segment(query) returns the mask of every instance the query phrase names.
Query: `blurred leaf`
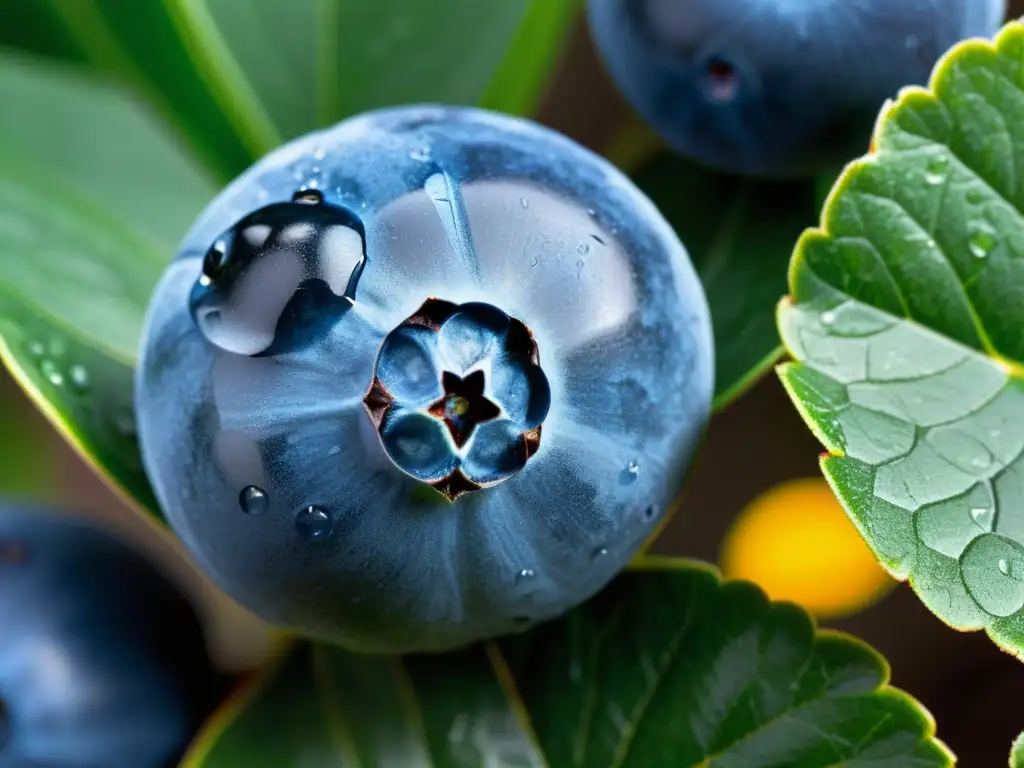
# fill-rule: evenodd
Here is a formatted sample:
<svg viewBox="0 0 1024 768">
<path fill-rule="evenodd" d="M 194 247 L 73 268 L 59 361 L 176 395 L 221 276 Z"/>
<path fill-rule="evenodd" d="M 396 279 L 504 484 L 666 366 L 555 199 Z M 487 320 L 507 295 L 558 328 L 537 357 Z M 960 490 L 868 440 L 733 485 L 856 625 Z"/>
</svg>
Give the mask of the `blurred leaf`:
<svg viewBox="0 0 1024 768">
<path fill-rule="evenodd" d="M 39 428 L 38 419 L 32 408 L 25 408 L 23 397 L 4 374 L 0 372 L 0 495 L 7 498 L 54 499 L 54 482 L 57 474 L 53 465 L 52 447 L 45 431 Z"/>
<path fill-rule="evenodd" d="M 940 618 L 959 629 L 985 628 L 997 643 L 1018 656 L 1024 654 L 1024 381 L 1024 157 L 1017 149 L 1024 141 L 1024 25 L 1013 23 L 998 37 L 998 49 L 977 39 L 960 45 L 936 68 L 931 91 L 910 88 L 886 108 L 875 139 L 876 153 L 847 168 L 828 201 L 821 229 L 806 232 L 796 246 L 790 274 L 791 299 L 782 302 L 778 320 L 785 343 L 799 363 L 781 367 L 780 374 L 800 412 L 830 452 L 821 465 L 846 510 L 881 562 L 898 578 L 908 578 L 921 598 Z"/>
<path fill-rule="evenodd" d="M 215 190 L 203 173 L 196 169 L 147 113 L 122 93 L 91 78 L 51 64 L 5 54 L 0 61 L 0 187 L 0 337 L 4 361 L 40 407 L 75 446 L 115 478 L 118 485 L 157 514 L 142 468 L 132 423 L 132 367 L 150 292 L 182 233 Z"/>
<path fill-rule="evenodd" d="M 532 0 L 526 6 L 518 29 L 500 64 L 479 101 L 479 106 L 505 113 L 529 116 L 536 112 L 552 72 L 564 50 L 572 23 L 578 16 L 584 0 Z"/>
<path fill-rule="evenodd" d="M 374 3 L 351 0 L 265 0 L 243 3 L 232 0 L 176 0 L 169 7 L 197 66 L 239 134 L 246 134 L 265 151 L 288 139 L 372 108 L 415 102 L 476 103 L 486 94 L 485 105 L 514 111 L 531 109 L 537 100 L 579 0 L 378 0 Z"/>
<path fill-rule="evenodd" d="M 48 55 L 76 63 L 87 64 L 131 87 L 178 130 L 212 174 L 224 184 L 242 171 L 265 150 L 264 146 L 248 139 L 248 134 L 242 131 L 237 134 L 195 66 L 173 22 L 171 3 L 110 0 L 0 0 L 0 45 Z"/>
<path fill-rule="evenodd" d="M 1024 768 L 1024 733 L 1021 733 L 1015 740 L 1013 744 L 1009 762 L 1010 768 Z"/>
<path fill-rule="evenodd" d="M 813 181 L 762 181 L 710 171 L 666 151 L 656 156 L 632 176 L 635 182 L 651 198 L 674 228 L 689 252 L 706 291 L 714 327 L 716 363 L 715 409 L 723 408 L 769 369 L 782 352 L 774 319 L 778 295 L 784 291 L 786 268 L 794 242 L 802 230 L 815 220 Z"/>
<path fill-rule="evenodd" d="M 836 632 L 816 632 L 808 614 L 793 604 L 772 604 L 750 583 L 721 584 L 713 571 L 697 563 L 651 559 L 645 571 L 624 575 L 594 600 L 565 617 L 499 643 L 446 655 L 361 658 L 336 649 L 302 643 L 238 694 L 203 730 L 183 764 L 189 768 L 225 768 L 242 765 L 313 766 L 317 768 L 397 766 L 549 766 L 563 768 L 719 766 L 814 768 L 844 763 L 929 766 L 950 766 L 951 755 L 933 736 L 933 722 L 914 700 L 888 686 L 885 662 L 864 644 Z"/>
</svg>

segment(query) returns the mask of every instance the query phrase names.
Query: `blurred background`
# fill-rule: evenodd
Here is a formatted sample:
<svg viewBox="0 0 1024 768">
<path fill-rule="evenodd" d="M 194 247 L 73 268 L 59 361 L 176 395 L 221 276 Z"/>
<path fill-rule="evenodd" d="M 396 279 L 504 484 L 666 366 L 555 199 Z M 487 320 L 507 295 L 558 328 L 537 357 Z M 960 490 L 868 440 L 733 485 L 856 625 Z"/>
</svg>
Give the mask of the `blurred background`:
<svg viewBox="0 0 1024 768">
<path fill-rule="evenodd" d="M 946 627 L 927 610 L 905 585 L 895 583 L 879 569 L 830 495 L 817 492 L 821 485 L 783 486 L 774 495 L 751 507 L 765 492 L 795 479 L 820 479 L 817 463 L 821 448 L 794 409 L 775 376 L 771 373 L 712 421 L 705 448 L 678 513 L 655 545 L 655 551 L 723 563 L 723 542 L 729 542 L 724 559 L 727 573 L 758 579 L 774 597 L 797 599 L 815 610 L 824 626 L 847 630 L 875 646 L 891 662 L 893 682 L 922 701 L 940 724 L 939 735 L 968 766 L 1005 766 L 1006 745 L 1024 728 L 1024 719 L 1015 706 L 1024 695 L 1024 665 L 999 650 L 982 633 L 960 633 Z M 135 540 L 165 566 L 196 599 L 203 613 L 215 658 L 228 671 L 240 671 L 260 662 L 268 653 L 272 632 L 217 591 L 190 566 L 176 545 L 137 516 L 107 488 L 52 429 L 5 372 L 0 372 L 0 495 L 64 503 Z M 575 31 L 538 118 L 600 152 L 630 113 L 604 76 L 581 22 Z M 793 554 L 811 537 L 820 552 L 813 563 Z M 1024 14 L 1024 0 L 1013 0 L 1011 16 Z M 779 296 L 785 292 L 785 275 L 779 275 Z"/>
</svg>

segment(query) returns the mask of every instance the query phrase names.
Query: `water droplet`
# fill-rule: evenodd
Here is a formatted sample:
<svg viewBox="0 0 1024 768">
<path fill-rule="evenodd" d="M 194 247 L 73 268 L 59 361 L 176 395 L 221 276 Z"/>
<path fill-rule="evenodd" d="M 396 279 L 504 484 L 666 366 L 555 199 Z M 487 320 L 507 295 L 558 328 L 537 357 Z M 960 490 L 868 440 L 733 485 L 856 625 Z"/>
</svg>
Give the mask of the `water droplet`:
<svg viewBox="0 0 1024 768">
<path fill-rule="evenodd" d="M 297 532 L 302 538 L 312 541 L 321 540 L 328 537 L 332 531 L 333 522 L 329 513 L 322 507 L 311 505 L 299 511 L 295 518 L 295 527 Z"/>
<path fill-rule="evenodd" d="M 27 350 L 30 356 L 37 358 L 42 357 L 45 351 L 44 345 L 39 340 L 33 340 L 27 343 Z"/>
<path fill-rule="evenodd" d="M 947 155 L 938 155 L 928 163 L 925 175 L 925 179 L 926 183 L 933 186 L 941 184 L 946 181 L 948 171 L 949 159 Z"/>
<path fill-rule="evenodd" d="M 319 161 L 323 160 L 326 156 L 326 151 L 322 148 L 318 148 L 313 152 L 312 156 L 315 160 Z"/>
<path fill-rule="evenodd" d="M 912 51 L 916 50 L 919 46 L 919 38 L 915 35 L 908 35 L 904 40 L 904 45 L 906 49 Z"/>
<path fill-rule="evenodd" d="M 654 518 L 658 512 L 658 507 L 653 505 L 646 507 L 645 514 L 645 518 L 649 520 Z"/>
<path fill-rule="evenodd" d="M 959 557 L 960 576 L 967 591 L 980 608 L 996 617 L 1008 617 L 1024 607 L 1024 582 L 1017 577 L 1024 562 L 1024 547 L 1014 540 L 992 533 L 982 533 L 970 542 Z"/>
<path fill-rule="evenodd" d="M 971 223 L 971 235 L 968 243 L 969 249 L 973 256 L 980 259 L 988 256 L 996 246 L 997 242 L 996 234 L 993 228 L 986 222 L 980 221 Z"/>
<path fill-rule="evenodd" d="M 426 162 L 430 160 L 431 153 L 429 147 L 424 146 L 422 147 L 418 147 L 412 150 L 409 154 L 410 158 L 419 162 Z"/>
<path fill-rule="evenodd" d="M 517 573 L 515 578 L 516 582 L 521 582 L 532 579 L 537 575 L 534 569 L 524 568 Z"/>
<path fill-rule="evenodd" d="M 243 512 L 253 516 L 259 516 L 265 514 L 269 508 L 269 500 L 265 491 L 255 485 L 251 485 L 244 488 L 239 495 L 239 503 Z"/>
<path fill-rule="evenodd" d="M 830 326 L 834 324 L 836 319 L 836 314 L 833 310 L 829 310 L 822 313 L 821 318 L 821 323 L 826 327 Z"/>
<path fill-rule="evenodd" d="M 88 388 L 90 384 L 90 380 L 88 372 L 82 365 L 75 364 L 68 370 L 69 379 L 74 389 L 80 393 L 84 393 Z"/>
<path fill-rule="evenodd" d="M 48 358 L 44 358 L 40 363 L 40 370 L 44 377 L 53 385 L 58 387 L 62 385 L 64 381 L 63 375 L 54 361 Z"/>
<path fill-rule="evenodd" d="M 595 560 L 602 558 L 608 554 L 608 548 L 602 546 L 595 549 L 591 554 L 591 558 Z"/>
<path fill-rule="evenodd" d="M 982 507 L 973 507 L 970 511 L 971 518 L 979 524 L 983 522 L 986 516 L 990 513 L 990 509 Z"/>
<path fill-rule="evenodd" d="M 969 189 L 966 193 L 966 198 L 967 202 L 974 205 L 978 205 L 986 201 L 985 193 L 977 189 Z"/>
<path fill-rule="evenodd" d="M 361 223 L 349 210 L 324 202 L 322 193 L 307 187 L 298 190 L 292 200 L 260 208 L 241 220 L 205 254 L 202 276 L 190 294 L 190 312 L 205 339 L 221 349 L 239 355 L 254 355 L 271 350 L 276 353 L 307 343 L 351 308 L 358 282 L 366 262 Z"/>
<path fill-rule="evenodd" d="M 539 264 L 540 258 L 538 255 L 534 255 L 531 259 L 531 267 L 535 267 Z"/>
<path fill-rule="evenodd" d="M 521 207 L 526 210 L 529 206 L 529 202 L 528 198 L 525 197 L 521 197 L 520 200 Z"/>
<path fill-rule="evenodd" d="M 622 476 L 620 479 L 621 484 L 629 484 L 636 481 L 639 475 L 640 465 L 636 460 L 630 460 L 622 472 Z"/>
<path fill-rule="evenodd" d="M 582 255 L 588 254 L 590 250 L 590 246 L 585 243 L 581 243 L 577 248 L 577 252 Z"/>
</svg>

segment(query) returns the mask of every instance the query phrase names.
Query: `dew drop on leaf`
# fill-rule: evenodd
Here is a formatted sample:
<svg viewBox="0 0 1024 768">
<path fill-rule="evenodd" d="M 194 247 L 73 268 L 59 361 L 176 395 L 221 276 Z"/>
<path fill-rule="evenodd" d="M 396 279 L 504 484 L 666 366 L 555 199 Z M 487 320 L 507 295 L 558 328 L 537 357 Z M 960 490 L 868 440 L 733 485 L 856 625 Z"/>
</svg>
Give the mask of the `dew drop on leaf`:
<svg viewBox="0 0 1024 768">
<path fill-rule="evenodd" d="M 934 158 L 928 163 L 925 175 L 925 180 L 927 184 L 935 186 L 944 183 L 947 177 L 949 161 L 947 155 L 939 155 Z"/>
<path fill-rule="evenodd" d="M 981 259 L 986 258 L 994 249 L 997 243 L 996 234 L 992 226 L 985 222 L 980 221 L 971 223 L 971 233 L 968 245 L 970 251 L 974 257 Z"/>
<path fill-rule="evenodd" d="M 1024 607 L 1024 583 L 1015 575 L 1024 572 L 1024 546 L 1012 540 L 996 534 L 986 533 L 974 539 L 966 548 L 960 558 L 960 571 L 964 586 L 981 609 L 997 617 L 1007 617 Z"/>
<path fill-rule="evenodd" d="M 69 381 L 74 389 L 79 393 L 83 393 L 88 390 L 90 383 L 90 378 L 87 370 L 81 365 L 76 364 L 71 366 L 68 372 Z"/>
<path fill-rule="evenodd" d="M 44 358 L 40 363 L 40 370 L 43 376 L 53 385 L 58 387 L 63 385 L 64 381 L 63 375 L 54 361 L 48 358 Z"/>
</svg>

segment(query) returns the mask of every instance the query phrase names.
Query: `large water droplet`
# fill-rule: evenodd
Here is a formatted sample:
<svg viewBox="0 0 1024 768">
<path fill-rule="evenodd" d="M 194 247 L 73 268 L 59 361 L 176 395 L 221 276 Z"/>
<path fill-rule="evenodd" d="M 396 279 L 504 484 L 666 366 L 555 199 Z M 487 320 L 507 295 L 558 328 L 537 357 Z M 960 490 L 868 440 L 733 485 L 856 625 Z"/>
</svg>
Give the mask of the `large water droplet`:
<svg viewBox="0 0 1024 768">
<path fill-rule="evenodd" d="M 331 534 L 333 526 L 332 518 L 327 510 L 314 504 L 299 511 L 295 518 L 295 529 L 301 538 L 312 541 L 325 539 Z"/>
<path fill-rule="evenodd" d="M 197 326 L 210 342 L 229 352 L 242 355 L 253 355 L 268 351 L 281 352 L 303 346 L 310 338 L 320 338 L 351 306 L 359 278 L 365 265 L 363 227 L 359 219 L 350 211 L 324 202 L 322 192 L 308 187 L 295 195 L 293 201 L 266 206 L 245 217 L 214 243 L 203 259 L 202 274 L 191 292 L 190 309 Z"/>
<path fill-rule="evenodd" d="M 260 516 L 266 513 L 269 508 L 269 500 L 265 491 L 255 485 L 251 485 L 244 488 L 239 495 L 239 503 L 243 512 L 253 516 Z"/>
<path fill-rule="evenodd" d="M 983 610 L 997 617 L 1009 616 L 1024 607 L 1024 581 L 1017 579 L 1017 574 L 1024 572 L 1024 547 L 1012 540 L 996 534 L 986 533 L 975 538 L 964 551 L 959 562 L 962 581 L 968 593 Z"/>
</svg>

